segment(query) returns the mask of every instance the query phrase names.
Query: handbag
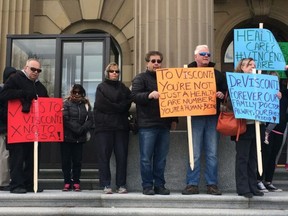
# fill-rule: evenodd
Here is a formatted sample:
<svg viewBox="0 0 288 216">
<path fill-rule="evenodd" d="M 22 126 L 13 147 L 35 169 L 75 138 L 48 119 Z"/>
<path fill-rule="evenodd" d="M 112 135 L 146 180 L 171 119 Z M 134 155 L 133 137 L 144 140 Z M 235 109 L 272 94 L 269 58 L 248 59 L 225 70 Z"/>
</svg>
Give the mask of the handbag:
<svg viewBox="0 0 288 216">
<path fill-rule="evenodd" d="M 222 104 L 222 107 L 226 108 L 221 111 L 219 115 L 217 124 L 216 129 L 218 132 L 224 135 L 229 136 L 236 136 L 236 141 L 238 141 L 239 137 L 239 135 L 245 133 L 246 131 L 246 119 L 236 119 L 234 114 L 233 112 L 228 110 L 227 107 L 227 97 L 228 93 L 226 92 L 224 100 Z"/>
</svg>

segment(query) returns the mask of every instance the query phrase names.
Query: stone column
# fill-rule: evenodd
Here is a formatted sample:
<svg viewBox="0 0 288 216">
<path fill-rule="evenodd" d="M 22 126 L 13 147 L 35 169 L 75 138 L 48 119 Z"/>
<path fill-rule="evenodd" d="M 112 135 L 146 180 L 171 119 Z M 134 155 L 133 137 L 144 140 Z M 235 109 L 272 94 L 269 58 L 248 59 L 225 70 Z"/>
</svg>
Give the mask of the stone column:
<svg viewBox="0 0 288 216">
<path fill-rule="evenodd" d="M 160 50 L 164 55 L 163 67 L 180 67 L 192 61 L 196 45 L 201 44 L 207 44 L 213 54 L 213 47 L 214 35 L 213 30 L 214 4 L 213 0 L 135 0 L 135 52 L 135 66 L 134 75 L 145 69 L 145 64 L 144 59 L 145 53 L 151 50 Z"/>
<path fill-rule="evenodd" d="M 0 70 L 3 71 L 6 64 L 6 46 L 7 42 L 6 38 L 7 34 L 27 34 L 29 33 L 30 17 L 30 4 L 31 0 L 3 0 L 5 1 L 0 1 L 0 10 L 2 11 L 0 14 L 1 37 L 0 45 L 0 53 L 4 55 L 0 55 L 0 63 L 1 67 Z"/>
</svg>

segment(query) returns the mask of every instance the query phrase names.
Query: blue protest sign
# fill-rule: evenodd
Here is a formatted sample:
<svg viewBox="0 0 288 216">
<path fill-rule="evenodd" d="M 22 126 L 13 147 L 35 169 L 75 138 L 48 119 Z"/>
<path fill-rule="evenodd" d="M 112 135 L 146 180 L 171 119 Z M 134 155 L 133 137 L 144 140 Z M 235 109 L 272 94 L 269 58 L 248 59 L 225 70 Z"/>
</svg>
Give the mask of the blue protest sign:
<svg viewBox="0 0 288 216">
<path fill-rule="evenodd" d="M 279 98 L 276 96 L 279 91 L 279 81 L 277 76 L 262 74 L 251 74 L 245 73 L 227 72 L 226 75 L 229 92 L 233 108 L 234 113 L 236 118 L 239 118 L 255 120 L 265 122 L 279 123 Z"/>
<path fill-rule="evenodd" d="M 253 58 L 256 64 L 256 70 L 284 70 L 286 63 L 283 55 L 279 45 L 273 35 L 272 32 L 266 29 L 254 28 L 248 29 L 234 29 L 234 68 L 237 64 L 242 58 Z"/>
</svg>

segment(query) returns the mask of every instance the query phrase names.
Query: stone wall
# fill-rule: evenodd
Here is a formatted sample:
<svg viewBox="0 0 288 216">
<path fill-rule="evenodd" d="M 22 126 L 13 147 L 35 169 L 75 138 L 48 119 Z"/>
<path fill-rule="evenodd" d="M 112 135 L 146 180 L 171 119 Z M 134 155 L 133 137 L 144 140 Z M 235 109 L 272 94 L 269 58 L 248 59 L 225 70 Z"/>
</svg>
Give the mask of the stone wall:
<svg viewBox="0 0 288 216">
<path fill-rule="evenodd" d="M 186 171 L 188 164 L 188 147 L 187 140 L 188 140 L 186 131 L 176 131 L 171 133 L 171 137 L 170 150 L 168 156 L 165 176 L 166 180 L 166 186 L 172 191 L 179 192 L 186 187 Z M 219 164 L 218 165 L 219 188 L 223 191 L 235 191 L 236 188 L 235 183 L 235 143 L 230 141 L 230 137 L 221 136 L 218 151 Z M 141 182 L 140 171 L 139 162 L 140 164 L 139 155 L 139 151 L 138 136 L 131 134 L 130 139 L 128 159 L 127 182 L 127 186 L 130 191 L 142 191 Z M 200 193 L 206 193 L 206 184 L 205 179 L 203 173 L 205 162 L 202 156 L 201 178 L 199 188 L 200 186 Z M 114 157 L 111 162 L 112 178 L 112 188 L 115 184 L 115 162 Z"/>
</svg>

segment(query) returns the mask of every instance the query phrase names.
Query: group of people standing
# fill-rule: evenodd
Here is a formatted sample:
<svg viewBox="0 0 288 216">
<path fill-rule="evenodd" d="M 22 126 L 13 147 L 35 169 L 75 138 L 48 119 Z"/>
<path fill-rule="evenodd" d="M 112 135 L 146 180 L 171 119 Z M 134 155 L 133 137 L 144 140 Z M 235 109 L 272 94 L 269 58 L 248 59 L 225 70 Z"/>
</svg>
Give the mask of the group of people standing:
<svg viewBox="0 0 288 216">
<path fill-rule="evenodd" d="M 97 86 L 93 111 L 86 96 L 86 92 L 82 85 L 74 84 L 64 102 L 63 109 L 64 141 L 61 145 L 61 154 L 64 183 L 63 191 L 81 191 L 80 183 L 82 160 L 83 145 L 87 140 L 87 133 L 91 130 L 96 145 L 100 176 L 100 183 L 105 194 L 112 194 L 110 163 L 111 156 L 114 151 L 116 163 L 116 193 L 128 193 L 126 182 L 129 135 L 129 111 L 132 101 L 136 104 L 140 158 L 140 171 L 144 195 L 169 195 L 170 191 L 166 186 L 165 173 L 166 159 L 169 151 L 170 131 L 177 129 L 178 117 L 160 118 L 159 99 L 160 95 L 157 88 L 156 70 L 160 68 L 163 60 L 163 54 L 158 51 L 149 51 L 145 56 L 146 70 L 136 75 L 132 82 L 131 90 L 120 81 L 121 72 L 117 63 L 112 62 L 106 67 L 104 80 Z M 247 131 L 239 137 L 237 141 L 232 137 L 236 144 L 235 178 L 237 194 L 248 198 L 255 196 L 263 196 L 263 187 L 276 192 L 277 188 L 272 183 L 276 157 L 281 145 L 285 128 L 288 120 L 286 112 L 288 104 L 288 94 L 287 89 L 283 89 L 277 95 L 280 100 L 280 122 L 269 135 L 269 145 L 264 143 L 264 136 L 265 124 L 261 124 L 262 143 L 264 163 L 264 176 L 257 175 L 256 139 L 254 121 L 247 120 Z M 224 73 L 214 69 L 214 73 L 216 81 L 216 107 L 217 113 L 213 115 L 193 117 L 192 132 L 194 159 L 194 169 L 192 170 L 187 161 L 186 186 L 181 193 L 184 195 L 199 194 L 199 187 L 202 150 L 204 151 L 206 164 L 204 174 L 207 187 L 207 194 L 216 195 L 221 195 L 222 191 L 218 187 L 218 160 L 217 155 L 219 139 L 219 134 L 216 129 L 220 105 L 228 89 Z M 41 71 L 41 63 L 36 59 L 29 59 L 23 69 L 18 71 L 12 68 L 7 69 L 12 76 L 8 79 L 8 72 L 3 74 L 4 86 L 0 93 L 1 109 L 0 145 L 1 149 L 1 161 L 6 150 L 7 103 L 10 99 L 20 99 L 23 113 L 29 112 L 31 101 L 40 97 L 48 97 L 47 90 L 38 78 Z M 11 193 L 25 193 L 33 190 L 33 143 L 18 144 L 9 145 L 10 163 L 10 177 L 8 165 L 3 169 L 5 163 L 1 163 L 0 183 L 7 185 Z M 194 60 L 187 67 L 213 67 L 216 65 L 210 61 L 211 54 L 207 45 L 198 45 L 194 52 Z M 255 66 L 254 60 L 250 58 L 241 59 L 234 72 L 251 73 Z M 9 179 L 4 180 L 4 169 Z"/>
</svg>

